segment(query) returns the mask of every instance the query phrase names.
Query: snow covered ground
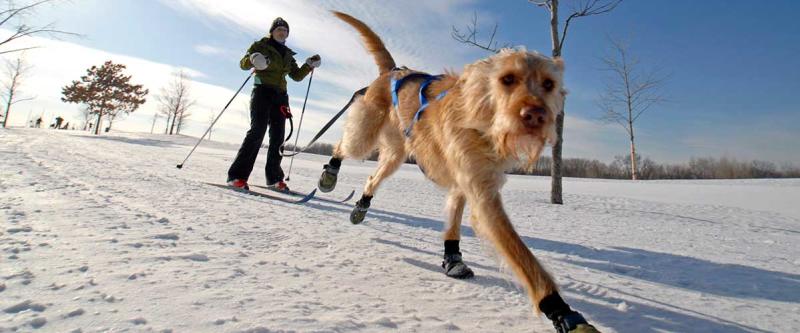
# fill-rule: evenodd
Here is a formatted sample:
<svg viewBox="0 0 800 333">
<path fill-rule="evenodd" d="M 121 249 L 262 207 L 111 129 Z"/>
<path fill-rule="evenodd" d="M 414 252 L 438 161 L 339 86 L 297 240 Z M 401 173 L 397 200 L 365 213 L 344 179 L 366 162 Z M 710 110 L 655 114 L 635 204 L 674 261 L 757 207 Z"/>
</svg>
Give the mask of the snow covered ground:
<svg viewBox="0 0 800 333">
<path fill-rule="evenodd" d="M 381 332 L 386 331 L 553 332 L 547 319 L 534 317 L 526 297 L 486 243 L 479 241 L 467 225 L 461 247 L 467 262 L 476 271 L 476 279 L 460 281 L 447 278 L 440 272 L 443 193 L 427 182 L 413 164 L 405 166 L 379 190 L 365 223 L 356 226 L 347 222 L 351 206 L 314 200 L 306 205 L 285 204 L 209 186 L 203 182 L 222 182 L 237 146 L 205 142 L 181 171 L 175 168 L 195 142 L 192 138 L 139 134 L 90 135 L 41 129 L 0 130 L 0 332 L 170 332 Z M 565 179 L 565 206 L 548 205 L 549 178 L 511 176 L 503 192 L 506 209 L 526 243 L 557 278 L 567 301 L 605 332 L 794 332 L 800 329 L 800 180 L 690 181 L 643 182 Z M 295 159 L 290 185 L 301 191 L 313 188 L 326 156 L 302 155 Z M 356 188 L 357 195 L 375 163 L 346 161 L 336 192 L 319 195 L 337 198 Z M 262 153 L 250 183 L 264 183 Z"/>
</svg>

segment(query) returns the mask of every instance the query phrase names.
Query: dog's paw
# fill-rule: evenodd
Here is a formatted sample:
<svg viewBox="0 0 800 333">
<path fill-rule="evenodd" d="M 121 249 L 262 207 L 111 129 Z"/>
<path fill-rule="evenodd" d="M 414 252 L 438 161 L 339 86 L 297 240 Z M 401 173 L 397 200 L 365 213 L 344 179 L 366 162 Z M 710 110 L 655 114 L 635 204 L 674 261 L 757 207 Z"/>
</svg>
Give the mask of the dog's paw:
<svg viewBox="0 0 800 333">
<path fill-rule="evenodd" d="M 445 260 L 443 261 L 442 266 L 446 275 L 453 278 L 460 279 L 468 279 L 474 277 L 474 273 L 461 259 L 461 255 L 448 255 L 450 256 L 445 256 Z"/>
</svg>

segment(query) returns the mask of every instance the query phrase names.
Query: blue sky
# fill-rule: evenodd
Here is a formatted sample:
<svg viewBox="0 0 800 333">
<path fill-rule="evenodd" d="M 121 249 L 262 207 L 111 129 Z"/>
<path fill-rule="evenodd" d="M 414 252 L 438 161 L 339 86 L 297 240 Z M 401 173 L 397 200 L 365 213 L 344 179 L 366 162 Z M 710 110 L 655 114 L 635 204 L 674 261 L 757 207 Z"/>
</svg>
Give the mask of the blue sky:
<svg viewBox="0 0 800 333">
<path fill-rule="evenodd" d="M 485 33 L 496 23 L 500 24 L 498 40 L 550 54 L 549 13 L 524 1 L 313 1 L 109 0 L 76 0 L 41 9 L 34 22 L 55 22 L 59 28 L 84 34 L 85 38 L 64 38 L 52 44 L 43 39 L 34 42 L 48 44 L 29 55 L 38 67 L 51 66 L 40 62 L 58 62 L 64 77 L 75 79 L 91 64 L 85 63 L 90 53 L 136 64 L 130 73 L 150 84 L 151 94 L 156 94 L 172 69 L 185 68 L 193 73 L 199 107 L 185 133 L 199 136 L 208 124 L 208 114 L 217 113 L 246 76 L 236 63 L 251 42 L 265 33 L 274 17 L 283 16 L 292 27 L 288 45 L 298 52 L 298 61 L 317 52 L 323 56 L 323 65 L 315 76 L 301 139 L 302 143 L 347 100 L 352 91 L 367 84 L 377 71 L 352 30 L 332 18 L 325 9 L 340 9 L 363 19 L 380 34 L 399 63 L 431 72 L 456 69 L 489 54 L 454 41 L 450 36 L 450 27 L 467 25 L 475 11 Z M 648 111 L 637 123 L 637 149 L 644 155 L 660 161 L 681 162 L 695 156 L 723 156 L 800 164 L 800 105 L 796 98 L 800 89 L 800 26 L 793 22 L 800 9 L 800 1 L 777 0 L 758 2 L 739 0 L 659 1 L 626 0 L 610 14 L 573 20 L 563 54 L 567 65 L 566 84 L 570 91 L 564 155 L 612 161 L 614 155 L 627 154 L 628 142 L 620 125 L 598 122 L 601 112 L 595 104 L 608 78 L 598 58 L 608 53 L 608 37 L 625 40 L 645 70 L 656 69 L 669 76 L 660 90 L 669 101 Z M 58 92 L 32 79 L 27 88 L 38 96 L 36 101 L 20 104 L 21 113 L 46 111 L 49 115 L 74 113 L 78 106 L 57 103 Z M 243 94 L 219 125 L 218 140 L 239 142 L 247 126 L 247 94 Z M 114 124 L 120 130 L 149 131 L 156 106 L 152 97 L 149 106 Z M 299 113 L 307 82 L 289 84 L 293 110 Z M 338 130 L 322 138 L 330 143 L 338 139 Z M 568 14 L 572 0 L 563 0 L 562 14 Z"/>
</svg>

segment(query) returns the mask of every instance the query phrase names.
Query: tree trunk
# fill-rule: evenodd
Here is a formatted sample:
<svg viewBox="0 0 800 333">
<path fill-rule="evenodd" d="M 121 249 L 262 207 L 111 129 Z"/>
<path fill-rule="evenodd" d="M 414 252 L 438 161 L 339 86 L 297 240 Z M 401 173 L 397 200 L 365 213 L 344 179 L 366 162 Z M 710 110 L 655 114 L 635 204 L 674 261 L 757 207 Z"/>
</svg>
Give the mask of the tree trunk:
<svg viewBox="0 0 800 333">
<path fill-rule="evenodd" d="M 95 126 L 95 133 L 93 134 L 98 135 L 99 133 L 99 128 L 101 127 L 102 113 L 103 112 L 98 112 L 97 120 Z"/>
<path fill-rule="evenodd" d="M 175 125 L 176 117 L 177 119 L 177 114 L 175 114 L 172 116 L 172 120 L 171 122 L 169 131 L 169 135 L 173 135 Z"/>
<path fill-rule="evenodd" d="M 551 204 L 563 204 L 562 189 L 562 151 L 563 135 L 564 115 L 562 114 L 556 118 L 556 127 L 557 139 L 552 151 L 552 159 L 551 176 L 552 180 L 551 187 Z"/>
<path fill-rule="evenodd" d="M 556 118 L 556 127 L 557 139 L 555 144 L 552 149 L 552 155 L 551 176 L 552 180 L 551 189 L 551 204 L 563 204 L 562 187 L 562 152 L 564 116 L 564 111 L 562 108 L 562 113 Z M 551 25 L 552 53 L 553 57 L 561 57 L 561 45 L 559 36 L 558 21 L 558 12 L 559 0 L 552 0 L 551 7 Z"/>
<path fill-rule="evenodd" d="M 177 124 L 175 134 L 178 135 L 180 134 L 180 131 L 183 124 L 183 115 L 181 114 L 176 116 L 177 120 Z"/>
<path fill-rule="evenodd" d="M 7 127 L 7 122 L 9 118 L 11 105 L 12 105 L 13 95 L 13 91 L 14 90 L 10 89 L 9 95 L 6 108 L 5 117 L 4 117 L 2 126 L 5 128 Z"/>
<path fill-rule="evenodd" d="M 636 152 L 634 139 L 633 128 L 632 124 L 630 124 L 630 130 L 631 136 L 630 134 L 631 148 L 631 179 L 633 180 L 637 180 L 638 178 L 637 167 L 636 156 Z"/>
</svg>

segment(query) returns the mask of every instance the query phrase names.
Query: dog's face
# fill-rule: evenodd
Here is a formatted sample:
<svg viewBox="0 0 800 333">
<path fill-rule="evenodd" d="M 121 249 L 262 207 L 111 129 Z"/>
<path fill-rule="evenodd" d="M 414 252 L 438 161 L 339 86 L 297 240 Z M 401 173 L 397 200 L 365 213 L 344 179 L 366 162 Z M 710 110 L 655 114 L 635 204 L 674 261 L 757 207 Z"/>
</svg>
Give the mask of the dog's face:
<svg viewBox="0 0 800 333">
<path fill-rule="evenodd" d="M 556 117 L 562 112 L 565 93 L 563 86 L 563 74 L 564 66 L 561 59 L 552 59 L 533 52 L 505 50 L 496 55 L 468 66 L 461 78 L 465 101 L 465 106 L 470 113 L 469 126 L 480 130 L 494 139 L 499 153 L 505 157 L 518 157 L 520 153 L 536 158 L 546 143 L 553 144 L 557 138 L 555 128 Z"/>
</svg>

